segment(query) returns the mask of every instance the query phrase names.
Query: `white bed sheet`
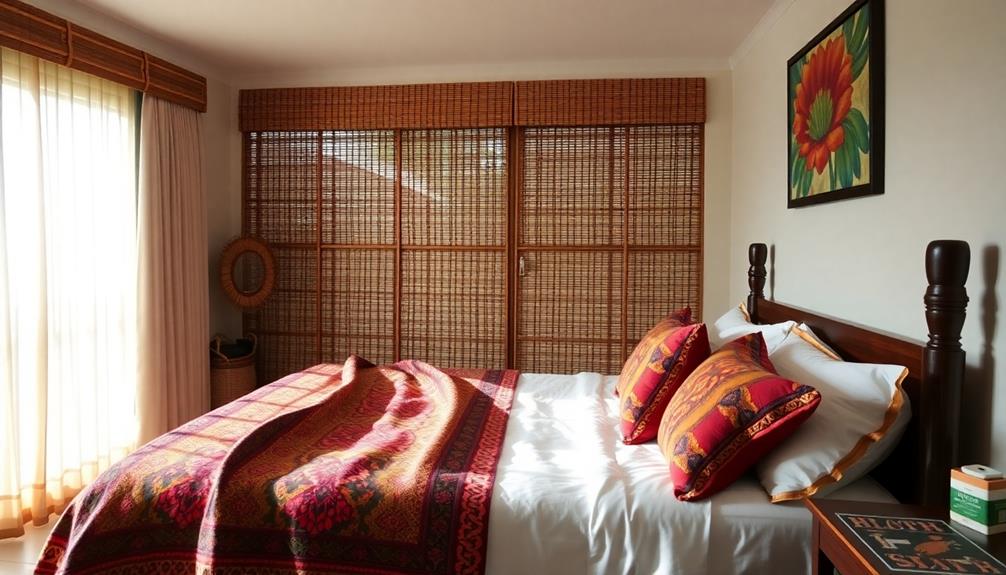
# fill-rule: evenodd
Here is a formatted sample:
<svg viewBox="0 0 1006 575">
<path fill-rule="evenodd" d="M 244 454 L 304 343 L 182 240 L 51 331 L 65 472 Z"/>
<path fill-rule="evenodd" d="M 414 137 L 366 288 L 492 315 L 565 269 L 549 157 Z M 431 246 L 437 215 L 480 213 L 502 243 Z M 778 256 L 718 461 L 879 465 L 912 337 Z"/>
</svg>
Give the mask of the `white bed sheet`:
<svg viewBox="0 0 1006 575">
<path fill-rule="evenodd" d="M 745 476 L 728 489 L 702 502 L 680 502 L 674 498 L 666 463 L 655 442 L 632 446 L 623 444 L 618 433 L 617 400 L 612 394 L 617 378 L 588 372 L 575 375 L 522 374 L 518 383 L 499 464 L 490 510 L 487 573 L 493 575 L 516 573 L 585 574 L 649 573 L 714 574 L 747 573 L 809 573 L 811 516 L 799 501 L 773 505 L 755 478 Z M 894 501 L 874 480 L 866 478 L 834 494 L 830 498 L 878 501 Z"/>
</svg>

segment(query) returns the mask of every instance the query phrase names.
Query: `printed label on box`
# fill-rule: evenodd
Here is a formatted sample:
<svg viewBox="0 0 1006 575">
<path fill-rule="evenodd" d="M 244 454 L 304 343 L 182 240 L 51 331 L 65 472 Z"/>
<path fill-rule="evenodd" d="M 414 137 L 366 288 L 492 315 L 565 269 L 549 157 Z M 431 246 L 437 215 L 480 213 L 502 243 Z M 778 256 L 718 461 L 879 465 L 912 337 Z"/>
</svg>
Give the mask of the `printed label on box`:
<svg viewBox="0 0 1006 575">
<path fill-rule="evenodd" d="M 987 526 L 992 526 L 1002 523 L 1006 523 L 1006 500 L 989 501 L 960 490 L 956 486 L 952 486 L 950 492 L 950 506 L 951 510 L 967 518 Z"/>
</svg>

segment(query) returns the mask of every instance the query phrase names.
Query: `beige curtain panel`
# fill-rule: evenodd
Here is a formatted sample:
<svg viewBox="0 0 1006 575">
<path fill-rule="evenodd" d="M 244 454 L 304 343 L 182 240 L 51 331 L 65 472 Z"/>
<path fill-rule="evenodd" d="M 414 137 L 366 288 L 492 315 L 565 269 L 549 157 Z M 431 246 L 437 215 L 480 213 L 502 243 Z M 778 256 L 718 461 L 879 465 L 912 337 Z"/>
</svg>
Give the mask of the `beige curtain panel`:
<svg viewBox="0 0 1006 575">
<path fill-rule="evenodd" d="M 50 513 L 59 512 L 82 487 L 135 447 L 137 425 L 135 408 L 137 359 L 136 308 L 137 260 L 135 170 L 135 92 L 124 86 L 4 48 L 0 92 L 0 315 L 0 537 L 20 536 L 25 522 L 44 524 Z"/>
<path fill-rule="evenodd" d="M 201 161 L 203 147 L 199 114 L 193 110 L 157 98 L 147 97 L 143 104 L 140 133 L 139 226 L 139 306 L 140 376 L 137 402 L 140 426 L 139 439 L 143 443 L 206 412 L 209 406 L 209 374 L 207 346 L 208 316 L 207 223 Z"/>
</svg>

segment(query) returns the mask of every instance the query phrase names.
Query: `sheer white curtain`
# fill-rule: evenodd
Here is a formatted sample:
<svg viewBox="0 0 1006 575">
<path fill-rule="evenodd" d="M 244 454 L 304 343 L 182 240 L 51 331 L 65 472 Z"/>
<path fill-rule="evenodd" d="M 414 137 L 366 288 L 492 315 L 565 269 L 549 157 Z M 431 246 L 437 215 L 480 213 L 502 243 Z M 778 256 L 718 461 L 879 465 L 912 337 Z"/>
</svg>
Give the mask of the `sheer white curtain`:
<svg viewBox="0 0 1006 575">
<path fill-rule="evenodd" d="M 0 537 L 20 535 L 24 522 L 45 523 L 50 512 L 58 512 L 80 488 L 135 446 L 137 434 L 136 400 L 137 378 L 137 234 L 135 93 L 126 87 L 3 48 L 0 94 L 0 397 Z"/>
</svg>

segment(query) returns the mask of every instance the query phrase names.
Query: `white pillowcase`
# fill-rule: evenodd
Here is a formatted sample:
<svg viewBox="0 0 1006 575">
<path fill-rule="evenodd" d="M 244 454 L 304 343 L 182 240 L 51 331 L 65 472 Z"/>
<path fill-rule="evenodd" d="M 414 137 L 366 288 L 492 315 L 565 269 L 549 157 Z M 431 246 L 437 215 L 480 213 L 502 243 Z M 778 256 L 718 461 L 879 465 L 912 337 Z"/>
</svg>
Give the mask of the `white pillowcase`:
<svg viewBox="0 0 1006 575">
<path fill-rule="evenodd" d="M 768 352 L 770 356 L 786 337 L 792 327 L 796 325 L 792 320 L 776 324 L 761 325 L 752 323 L 744 302 L 728 311 L 710 326 L 706 325 L 711 349 L 715 351 L 723 345 L 739 337 L 757 332 L 761 332 L 765 341 Z"/>
<path fill-rule="evenodd" d="M 818 347 L 823 348 L 823 351 L 828 355 L 840 360 L 841 358 L 838 353 L 834 351 L 831 347 L 822 341 L 820 337 L 805 323 L 801 323 L 796 327 L 799 329 L 806 335 L 814 340 L 810 343 L 815 343 Z"/>
<path fill-rule="evenodd" d="M 885 458 L 896 446 L 911 417 L 911 410 L 907 396 L 900 388 L 907 371 L 903 366 L 845 362 L 818 341 L 811 332 L 794 327 L 776 350 L 771 359 L 779 375 L 816 388 L 822 399 L 815 413 L 790 437 L 755 465 L 757 475 L 774 502 L 827 494 L 865 475 Z"/>
</svg>

